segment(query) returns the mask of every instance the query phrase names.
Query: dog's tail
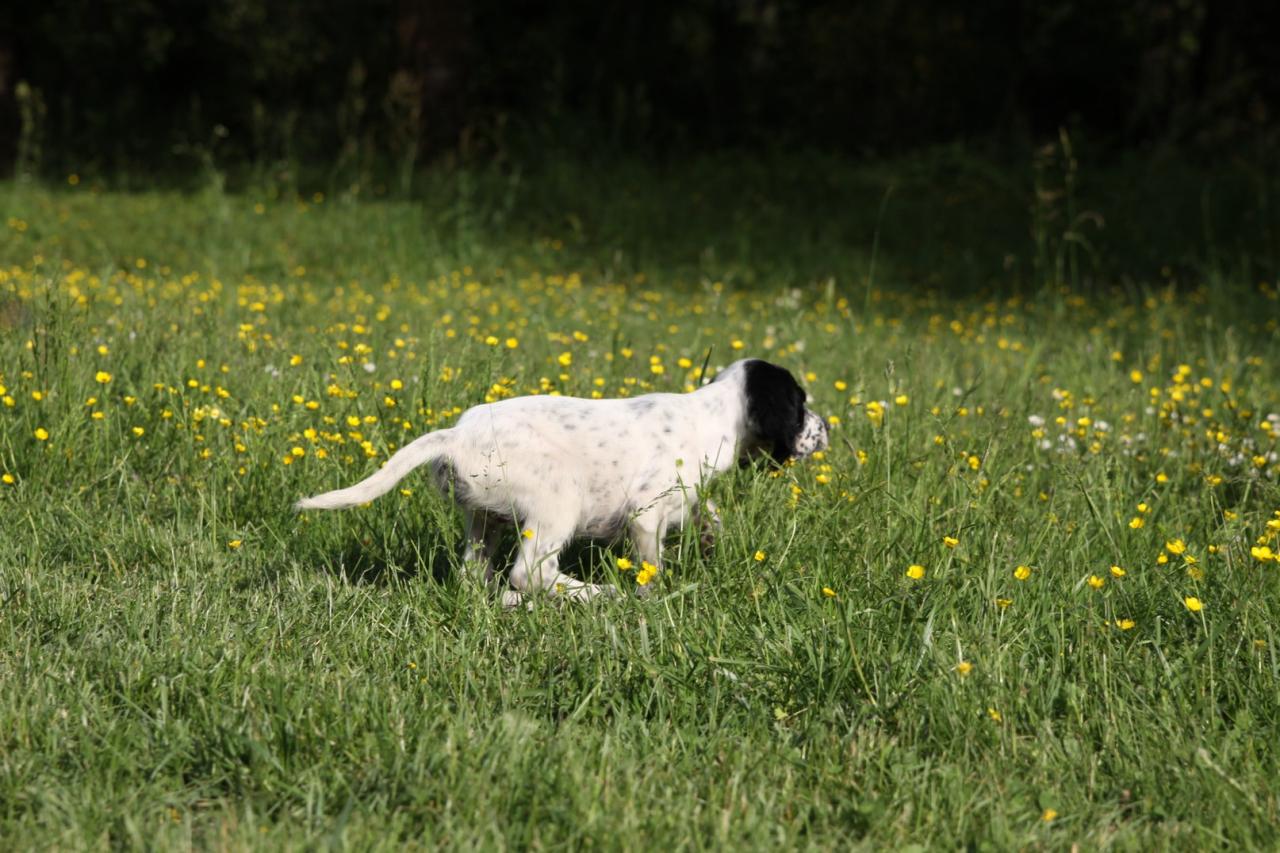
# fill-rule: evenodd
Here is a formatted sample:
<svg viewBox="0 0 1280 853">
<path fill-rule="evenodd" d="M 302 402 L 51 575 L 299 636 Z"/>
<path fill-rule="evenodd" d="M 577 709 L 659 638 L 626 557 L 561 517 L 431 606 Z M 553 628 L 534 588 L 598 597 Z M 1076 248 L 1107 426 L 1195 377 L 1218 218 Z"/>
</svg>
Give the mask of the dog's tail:
<svg viewBox="0 0 1280 853">
<path fill-rule="evenodd" d="M 415 468 L 444 454 L 447 450 L 453 431 L 446 429 L 424 434 L 394 453 L 382 468 L 367 478 L 352 486 L 299 500 L 293 505 L 296 511 L 319 509 L 328 510 L 346 508 L 371 501 L 389 491 Z"/>
</svg>

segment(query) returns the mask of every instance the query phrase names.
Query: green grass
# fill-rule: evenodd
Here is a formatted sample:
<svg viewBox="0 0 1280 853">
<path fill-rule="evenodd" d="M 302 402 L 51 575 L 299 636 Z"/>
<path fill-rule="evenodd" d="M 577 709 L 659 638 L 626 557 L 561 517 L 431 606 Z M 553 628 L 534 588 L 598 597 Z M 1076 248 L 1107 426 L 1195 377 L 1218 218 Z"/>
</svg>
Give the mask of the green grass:
<svg viewBox="0 0 1280 853">
<path fill-rule="evenodd" d="M 1280 564 L 1255 557 L 1279 548 L 1275 412 L 1280 412 L 1277 286 L 1247 274 L 1255 254 L 1167 231 L 1168 260 L 1095 249 L 1070 280 L 1073 239 L 1055 207 L 1029 225 L 1029 182 L 970 169 L 949 184 L 941 212 L 930 206 L 934 175 L 900 164 L 833 172 L 842 204 L 770 206 L 778 175 L 622 171 L 612 181 L 562 172 L 524 178 L 440 178 L 428 204 L 272 198 L 270 193 L 180 195 L 0 186 L 0 475 L 0 842 L 5 848 L 162 847 L 907 847 L 1275 847 L 1279 822 Z M 366 475 L 396 446 L 488 397 L 537 392 L 616 395 L 689 388 L 709 347 L 715 364 L 735 358 L 734 343 L 804 374 L 816 409 L 837 419 L 829 454 L 779 471 L 738 470 L 713 484 L 726 529 L 710 556 L 677 537 L 655 596 L 503 612 L 494 593 L 456 580 L 459 518 L 420 476 L 366 509 L 294 517 L 292 500 Z M 579 546 L 570 570 L 633 587 L 623 542 Z"/>
</svg>

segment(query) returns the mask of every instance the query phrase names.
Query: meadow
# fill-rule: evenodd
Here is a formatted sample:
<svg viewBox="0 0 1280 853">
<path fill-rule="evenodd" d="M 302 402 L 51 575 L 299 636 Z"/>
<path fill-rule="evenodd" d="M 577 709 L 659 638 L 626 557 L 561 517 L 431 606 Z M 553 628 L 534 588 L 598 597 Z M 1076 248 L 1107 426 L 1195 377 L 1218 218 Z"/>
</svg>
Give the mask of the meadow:
<svg viewBox="0 0 1280 853">
<path fill-rule="evenodd" d="M 112 190 L 74 174 L 58 185 L 0 184 L 0 771 L 0 845 L 6 849 L 157 848 L 1068 848 L 1274 848 L 1280 840 L 1280 485 L 1280 289 L 1255 269 L 1242 227 L 1215 228 L 1204 207 L 1150 204 L 1141 190 L 1116 194 L 1104 231 L 1065 160 L 1010 175 L 946 162 L 947 186 L 920 164 L 704 170 L 453 174 L 425 179 L 418 202 L 288 187 Z M 492 589 L 458 580 L 459 516 L 419 475 L 371 506 L 336 514 L 292 514 L 293 499 L 365 477 L 398 446 L 480 402 L 524 394 L 623 396 L 694 389 L 708 371 L 750 354 L 791 368 L 832 426 L 829 452 L 794 465 L 736 470 L 711 486 L 726 526 L 711 554 L 676 536 L 653 595 L 506 612 Z M 569 571 L 635 589 L 626 541 L 578 546 Z"/>
</svg>

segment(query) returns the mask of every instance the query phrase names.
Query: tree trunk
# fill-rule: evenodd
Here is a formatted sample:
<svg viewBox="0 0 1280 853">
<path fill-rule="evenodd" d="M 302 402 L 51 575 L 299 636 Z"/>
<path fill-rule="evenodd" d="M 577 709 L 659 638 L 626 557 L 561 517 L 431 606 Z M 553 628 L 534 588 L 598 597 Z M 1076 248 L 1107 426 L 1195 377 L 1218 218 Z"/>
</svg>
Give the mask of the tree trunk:
<svg viewBox="0 0 1280 853">
<path fill-rule="evenodd" d="M 398 67 L 393 84 L 393 97 L 400 101 L 408 98 L 416 101 L 416 108 L 407 109 L 403 120 L 413 126 L 408 128 L 422 153 L 431 154 L 455 144 L 465 123 L 466 55 L 469 46 L 468 23 L 462 4 L 456 0 L 400 0 L 397 7 L 396 34 L 398 50 Z"/>
</svg>

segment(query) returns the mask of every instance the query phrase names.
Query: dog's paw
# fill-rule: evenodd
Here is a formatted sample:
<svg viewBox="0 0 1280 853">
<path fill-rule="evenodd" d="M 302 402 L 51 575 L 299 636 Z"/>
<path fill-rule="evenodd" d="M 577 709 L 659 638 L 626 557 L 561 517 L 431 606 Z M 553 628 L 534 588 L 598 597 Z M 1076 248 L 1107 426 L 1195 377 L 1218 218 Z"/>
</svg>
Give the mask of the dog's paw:
<svg viewBox="0 0 1280 853">
<path fill-rule="evenodd" d="M 618 593 L 613 585 L 601 585 L 578 582 L 560 582 L 551 587 L 548 591 L 550 595 L 560 599 L 574 601 L 587 601 L 599 597 L 613 597 Z"/>
<path fill-rule="evenodd" d="M 502 592 L 501 600 L 503 608 L 509 610 L 517 609 L 523 606 L 527 611 L 532 611 L 534 607 L 532 599 L 524 594 L 515 590 L 507 589 Z"/>
</svg>

